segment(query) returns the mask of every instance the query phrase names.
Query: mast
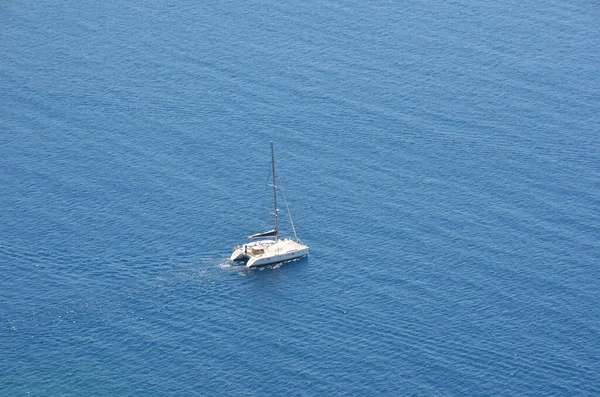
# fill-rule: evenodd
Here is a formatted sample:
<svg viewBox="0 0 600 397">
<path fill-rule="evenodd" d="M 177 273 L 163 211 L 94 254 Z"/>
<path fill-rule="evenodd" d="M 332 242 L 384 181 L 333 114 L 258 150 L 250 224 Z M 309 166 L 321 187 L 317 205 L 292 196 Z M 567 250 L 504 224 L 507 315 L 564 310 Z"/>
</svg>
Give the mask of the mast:
<svg viewBox="0 0 600 397">
<path fill-rule="evenodd" d="M 277 243 L 278 239 L 278 213 L 277 202 L 276 185 L 275 170 L 274 147 L 274 142 L 272 141 L 269 143 L 271 144 L 272 164 L 273 191 L 274 195 L 274 207 L 275 229 L 275 240 Z"/>
</svg>

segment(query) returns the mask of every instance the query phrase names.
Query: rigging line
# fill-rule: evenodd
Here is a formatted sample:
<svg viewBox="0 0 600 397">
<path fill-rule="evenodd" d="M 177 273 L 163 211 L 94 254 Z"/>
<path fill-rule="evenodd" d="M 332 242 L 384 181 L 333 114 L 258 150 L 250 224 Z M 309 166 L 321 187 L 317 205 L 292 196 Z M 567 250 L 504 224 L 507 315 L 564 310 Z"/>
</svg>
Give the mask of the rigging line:
<svg viewBox="0 0 600 397">
<path fill-rule="evenodd" d="M 290 221 L 291 226 L 296 240 L 297 242 L 301 242 L 298 237 L 296 231 L 292 218 L 291 212 L 289 208 L 282 182 L 281 178 L 276 168 L 277 177 L 279 181 L 279 186 L 283 196 L 285 205 L 287 210 Z"/>
</svg>

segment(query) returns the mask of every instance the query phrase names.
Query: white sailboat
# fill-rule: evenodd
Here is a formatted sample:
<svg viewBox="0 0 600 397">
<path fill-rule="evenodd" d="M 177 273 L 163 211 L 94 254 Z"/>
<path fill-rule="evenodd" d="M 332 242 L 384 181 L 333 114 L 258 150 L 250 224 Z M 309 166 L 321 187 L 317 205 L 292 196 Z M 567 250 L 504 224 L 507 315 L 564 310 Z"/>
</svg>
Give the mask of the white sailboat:
<svg viewBox="0 0 600 397">
<path fill-rule="evenodd" d="M 305 245 L 298 239 L 289 209 L 287 208 L 295 240 L 287 238 L 283 239 L 279 239 L 278 209 L 277 204 L 277 190 L 275 172 L 274 144 L 271 140 L 272 169 L 274 209 L 274 229 L 269 231 L 255 234 L 248 236 L 249 239 L 260 238 L 262 239 L 235 247 L 230 259 L 234 261 L 247 260 L 246 267 L 255 267 L 282 262 L 302 257 L 308 255 L 309 247 Z"/>
</svg>

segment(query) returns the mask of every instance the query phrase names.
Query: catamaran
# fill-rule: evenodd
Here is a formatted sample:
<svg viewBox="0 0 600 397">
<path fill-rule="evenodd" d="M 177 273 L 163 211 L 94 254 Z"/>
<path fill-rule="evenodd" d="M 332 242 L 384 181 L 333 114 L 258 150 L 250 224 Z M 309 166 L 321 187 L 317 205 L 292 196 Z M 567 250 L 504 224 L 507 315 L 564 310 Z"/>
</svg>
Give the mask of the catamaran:
<svg viewBox="0 0 600 397">
<path fill-rule="evenodd" d="M 278 212 L 277 201 L 277 188 L 275 172 L 274 144 L 271 140 L 272 176 L 273 183 L 274 217 L 274 229 L 264 232 L 258 233 L 248 236 L 249 239 L 262 239 L 235 247 L 230 259 L 233 261 L 238 261 L 247 260 L 246 267 L 255 267 L 282 262 L 302 257 L 308 255 L 309 247 L 303 244 L 297 236 L 290 212 L 286 201 L 286 206 L 295 239 L 293 240 L 288 238 L 280 239 L 279 234 Z"/>
</svg>

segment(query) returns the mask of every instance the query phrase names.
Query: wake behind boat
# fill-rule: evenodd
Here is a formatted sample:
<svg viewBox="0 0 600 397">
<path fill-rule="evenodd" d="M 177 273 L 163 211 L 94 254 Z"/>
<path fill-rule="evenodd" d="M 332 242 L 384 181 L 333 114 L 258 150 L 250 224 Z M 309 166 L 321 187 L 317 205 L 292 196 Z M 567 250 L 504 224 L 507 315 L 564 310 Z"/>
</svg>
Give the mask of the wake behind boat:
<svg viewBox="0 0 600 397">
<path fill-rule="evenodd" d="M 274 210 L 274 229 L 266 232 L 257 233 L 247 237 L 250 239 L 258 238 L 262 240 L 255 241 L 235 247 L 230 259 L 236 261 L 247 260 L 246 267 L 255 267 L 282 262 L 302 257 L 308 255 L 309 247 L 303 244 L 297 236 L 290 212 L 286 205 L 295 239 L 293 240 L 288 238 L 284 239 L 279 238 L 278 210 L 277 205 L 277 190 L 275 172 L 274 144 L 271 140 L 272 169 Z"/>
</svg>

